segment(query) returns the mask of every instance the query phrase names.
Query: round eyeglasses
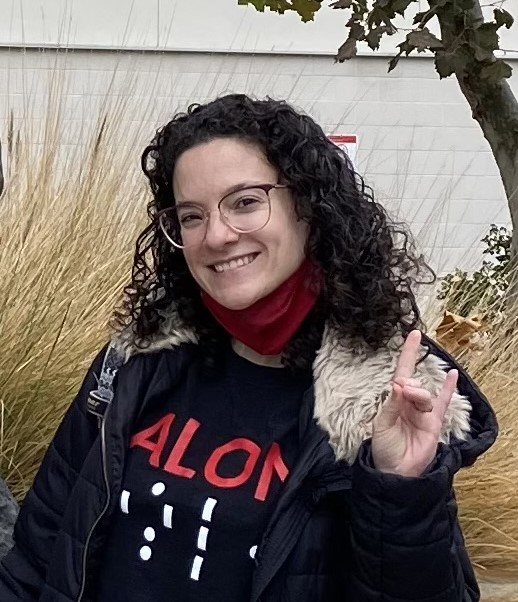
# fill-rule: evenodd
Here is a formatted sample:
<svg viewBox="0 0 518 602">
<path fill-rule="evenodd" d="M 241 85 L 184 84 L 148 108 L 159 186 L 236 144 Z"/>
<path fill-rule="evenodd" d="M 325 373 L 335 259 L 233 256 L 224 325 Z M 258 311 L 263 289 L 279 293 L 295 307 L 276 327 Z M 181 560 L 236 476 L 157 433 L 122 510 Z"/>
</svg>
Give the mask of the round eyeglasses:
<svg viewBox="0 0 518 602">
<path fill-rule="evenodd" d="M 158 223 L 166 238 L 174 247 L 182 249 L 200 244 L 205 238 L 208 223 L 211 213 L 218 212 L 223 222 L 236 233 L 249 233 L 261 230 L 268 224 L 271 214 L 270 192 L 275 189 L 289 188 L 287 185 L 275 184 L 264 184 L 242 188 L 228 194 L 219 201 L 217 210 L 208 211 L 193 203 L 181 203 L 163 210 L 157 214 Z"/>
</svg>

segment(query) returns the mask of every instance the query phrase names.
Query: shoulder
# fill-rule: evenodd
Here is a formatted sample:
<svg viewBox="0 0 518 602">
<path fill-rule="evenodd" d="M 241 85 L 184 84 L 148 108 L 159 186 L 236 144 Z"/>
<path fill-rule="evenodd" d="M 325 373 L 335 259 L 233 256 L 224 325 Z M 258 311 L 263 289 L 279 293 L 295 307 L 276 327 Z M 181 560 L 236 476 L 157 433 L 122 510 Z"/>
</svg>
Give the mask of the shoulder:
<svg viewBox="0 0 518 602">
<path fill-rule="evenodd" d="M 132 353 L 128 353 L 119 347 L 115 352 L 120 356 L 116 359 L 119 378 L 123 377 L 135 380 L 148 377 L 153 374 L 159 369 L 166 369 L 170 372 L 177 374 L 181 373 L 200 358 L 200 354 L 198 346 L 192 343 L 185 343 L 174 347 L 157 349 L 153 348 L 132 349 Z M 105 349 L 105 354 L 108 350 L 108 345 Z"/>
</svg>

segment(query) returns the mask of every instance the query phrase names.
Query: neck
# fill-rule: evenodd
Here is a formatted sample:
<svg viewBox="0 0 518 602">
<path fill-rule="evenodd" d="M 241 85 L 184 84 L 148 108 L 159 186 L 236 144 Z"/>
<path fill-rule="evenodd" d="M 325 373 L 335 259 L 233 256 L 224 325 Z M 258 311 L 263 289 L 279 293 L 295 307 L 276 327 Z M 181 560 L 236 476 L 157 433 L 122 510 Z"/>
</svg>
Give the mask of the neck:
<svg viewBox="0 0 518 602">
<path fill-rule="evenodd" d="M 278 368 L 282 368 L 282 355 L 263 355 L 255 351 L 243 343 L 235 339 L 232 339 L 232 347 L 235 353 L 241 357 L 253 363 L 261 366 Z"/>
<path fill-rule="evenodd" d="M 246 347 L 255 352 L 259 362 L 264 363 L 264 356 L 268 365 L 272 365 L 270 358 L 275 357 L 274 364 L 280 364 L 279 356 L 300 327 L 315 305 L 321 286 L 322 278 L 320 272 L 307 258 L 296 271 L 282 284 L 275 290 L 245 309 L 231 310 L 217 302 L 206 291 L 201 291 L 202 301 L 213 316 L 232 338 L 242 342 Z"/>
</svg>

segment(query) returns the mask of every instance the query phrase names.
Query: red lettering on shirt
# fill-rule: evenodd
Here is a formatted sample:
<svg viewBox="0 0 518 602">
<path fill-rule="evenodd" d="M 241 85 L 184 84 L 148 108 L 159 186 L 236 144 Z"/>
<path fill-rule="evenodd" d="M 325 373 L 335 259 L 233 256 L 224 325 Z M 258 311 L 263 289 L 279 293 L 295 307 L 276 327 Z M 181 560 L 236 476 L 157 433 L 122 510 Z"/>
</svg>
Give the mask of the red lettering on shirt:
<svg viewBox="0 0 518 602">
<path fill-rule="evenodd" d="M 188 446 L 192 440 L 196 432 L 200 426 L 199 422 L 192 418 L 187 421 L 176 442 L 163 469 L 172 474 L 190 479 L 193 478 L 196 473 L 194 469 L 186 467 L 180 465 L 180 462 Z"/>
<path fill-rule="evenodd" d="M 254 497 L 260 501 L 265 501 L 268 495 L 274 473 L 274 471 L 283 483 L 290 472 L 282 459 L 280 447 L 275 441 L 270 448 L 266 457 L 265 460 Z"/>
<path fill-rule="evenodd" d="M 130 448 L 139 447 L 151 452 L 147 458 L 150 465 L 182 478 L 192 479 L 196 474 L 201 473 L 208 483 L 218 488 L 236 488 L 245 484 L 252 478 L 254 472 L 258 466 L 262 450 L 256 443 L 246 438 L 236 438 L 223 445 L 217 447 L 210 455 L 204 466 L 197 468 L 187 467 L 181 463 L 187 451 L 188 447 L 196 436 L 201 426 L 200 422 L 192 418 L 188 419 L 177 438 L 165 463 L 161 467 L 161 456 L 170 434 L 172 424 L 176 417 L 175 413 L 168 413 L 151 426 L 134 435 L 130 441 Z M 261 468 L 254 496 L 256 500 L 263 502 L 267 499 L 275 475 L 283 483 L 289 474 L 289 470 L 282 457 L 281 449 L 278 443 L 274 442 L 268 450 Z M 236 452 L 245 452 L 246 456 L 242 469 L 237 475 L 230 477 L 223 477 L 218 472 L 218 467 L 225 456 Z"/>
<path fill-rule="evenodd" d="M 204 473 L 206 480 L 214 486 L 224 488 L 235 488 L 247 482 L 251 476 L 261 452 L 260 447 L 252 441 L 245 438 L 237 438 L 214 450 L 206 463 Z M 241 473 L 233 477 L 222 477 L 217 474 L 218 463 L 226 455 L 238 451 L 244 451 L 249 455 Z"/>
<path fill-rule="evenodd" d="M 159 420 L 153 425 L 136 434 L 131 438 L 130 447 L 138 446 L 152 452 L 149 457 L 149 463 L 154 467 L 159 467 L 160 457 L 168 437 L 171 426 L 175 418 L 175 414 L 169 413 Z M 152 441 L 151 437 L 155 436 L 158 432 L 158 437 L 157 441 Z"/>
</svg>

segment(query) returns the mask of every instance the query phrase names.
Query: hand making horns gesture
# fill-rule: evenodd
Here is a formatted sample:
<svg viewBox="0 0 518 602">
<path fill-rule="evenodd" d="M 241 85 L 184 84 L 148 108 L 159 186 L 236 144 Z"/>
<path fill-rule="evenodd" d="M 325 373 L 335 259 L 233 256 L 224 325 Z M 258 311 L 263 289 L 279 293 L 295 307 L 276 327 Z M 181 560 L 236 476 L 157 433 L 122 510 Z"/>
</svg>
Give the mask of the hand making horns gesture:
<svg viewBox="0 0 518 602">
<path fill-rule="evenodd" d="M 446 374 L 444 384 L 436 397 L 422 387 L 419 381 L 413 378 L 420 349 L 421 333 L 416 330 L 409 333 L 404 343 L 394 376 L 391 395 L 378 414 L 373 423 L 372 454 L 374 465 L 379 471 L 410 477 L 417 477 L 423 474 L 428 466 L 433 462 L 436 455 L 439 438 L 445 414 L 457 385 L 458 370 L 451 370 Z"/>
</svg>

